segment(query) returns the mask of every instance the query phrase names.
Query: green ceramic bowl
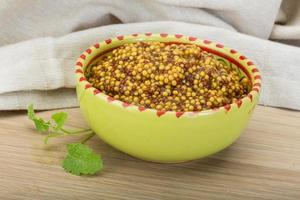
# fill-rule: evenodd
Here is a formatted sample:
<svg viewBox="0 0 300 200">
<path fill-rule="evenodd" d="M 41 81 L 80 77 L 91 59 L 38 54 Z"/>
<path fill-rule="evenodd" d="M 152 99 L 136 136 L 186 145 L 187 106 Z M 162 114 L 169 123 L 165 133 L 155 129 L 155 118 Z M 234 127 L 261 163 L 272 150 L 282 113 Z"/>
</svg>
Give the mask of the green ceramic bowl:
<svg viewBox="0 0 300 200">
<path fill-rule="evenodd" d="M 219 151 L 233 143 L 240 135 L 246 127 L 252 112 L 258 101 L 261 85 L 261 76 L 257 68 L 251 61 L 241 54 L 234 50 L 217 43 L 206 40 L 201 40 L 195 37 L 189 37 L 177 34 L 173 35 L 164 33 L 158 34 L 147 33 L 145 34 L 136 34 L 120 36 L 97 43 L 89 48 L 81 55 L 77 61 L 75 70 L 77 94 L 81 109 L 88 124 L 102 140 L 119 150 L 135 157 L 150 161 L 170 163 L 181 162 L 201 158 Z M 84 71 L 103 54 L 108 51 L 125 43 L 137 42 L 138 41 L 154 41 L 196 44 L 201 48 L 218 56 L 234 67 L 238 67 L 242 77 L 244 74 L 251 80 L 252 88 L 251 92 L 245 97 L 232 104 L 216 109 L 197 112 L 164 112 L 137 106 L 116 100 L 102 93 L 91 85 L 84 76 Z"/>
</svg>

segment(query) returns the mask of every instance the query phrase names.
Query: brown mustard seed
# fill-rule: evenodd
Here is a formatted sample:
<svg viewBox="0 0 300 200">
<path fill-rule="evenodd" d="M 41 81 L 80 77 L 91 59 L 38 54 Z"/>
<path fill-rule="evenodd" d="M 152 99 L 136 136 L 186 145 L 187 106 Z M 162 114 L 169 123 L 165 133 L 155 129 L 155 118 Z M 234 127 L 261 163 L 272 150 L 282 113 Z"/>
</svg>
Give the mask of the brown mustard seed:
<svg viewBox="0 0 300 200">
<path fill-rule="evenodd" d="M 230 65 L 195 45 L 185 44 L 169 44 L 158 42 L 138 42 L 136 43 L 125 44 L 102 56 L 96 65 L 90 67 L 86 70 L 85 75 L 95 88 L 97 88 L 106 94 L 121 101 L 159 110 L 174 111 L 198 111 L 210 109 L 223 106 L 244 97 L 249 91 L 250 85 L 248 78 L 242 74 L 236 67 Z"/>
</svg>

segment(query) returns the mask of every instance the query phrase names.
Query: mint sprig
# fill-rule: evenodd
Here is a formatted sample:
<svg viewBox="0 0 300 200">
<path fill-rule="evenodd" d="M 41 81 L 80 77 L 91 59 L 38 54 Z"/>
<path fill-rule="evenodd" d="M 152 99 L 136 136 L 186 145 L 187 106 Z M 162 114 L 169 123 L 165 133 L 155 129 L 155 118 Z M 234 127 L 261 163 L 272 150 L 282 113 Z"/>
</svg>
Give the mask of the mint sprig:
<svg viewBox="0 0 300 200">
<path fill-rule="evenodd" d="M 87 145 L 83 144 L 96 134 L 90 129 L 86 129 L 70 130 L 64 127 L 65 123 L 68 118 L 68 114 L 64 112 L 59 112 L 55 113 L 51 116 L 51 120 L 44 120 L 43 118 L 37 117 L 32 104 L 28 106 L 27 112 L 28 118 L 33 121 L 36 129 L 40 132 L 46 134 L 44 141 L 45 144 L 47 144 L 50 138 L 56 138 L 70 136 L 79 135 L 83 135 L 85 136 L 81 142 L 82 143 L 67 144 L 67 154 L 63 162 L 63 168 L 67 171 L 75 175 L 91 175 L 95 174 L 103 169 L 103 162 L 100 155 L 94 153 Z"/>
</svg>

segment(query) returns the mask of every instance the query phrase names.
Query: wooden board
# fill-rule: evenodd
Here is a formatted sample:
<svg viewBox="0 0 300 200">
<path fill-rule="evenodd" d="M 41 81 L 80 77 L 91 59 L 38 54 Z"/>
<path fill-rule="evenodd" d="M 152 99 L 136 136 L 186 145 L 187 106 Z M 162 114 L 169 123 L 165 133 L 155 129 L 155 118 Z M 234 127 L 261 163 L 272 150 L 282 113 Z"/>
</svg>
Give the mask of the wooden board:
<svg viewBox="0 0 300 200">
<path fill-rule="evenodd" d="M 65 154 L 65 143 L 75 141 L 79 138 L 68 138 L 61 140 L 52 140 L 48 146 L 43 145 L 43 136 L 34 130 L 31 122 L 26 119 L 25 112 L 0 112 L 0 199 L 85 199 L 90 200 L 95 199 L 147 199 L 151 200 L 166 199 L 174 200 L 181 199 L 274 199 L 286 200 L 291 199 L 300 199 L 300 112 L 258 106 L 248 128 L 238 141 L 228 148 L 217 154 L 204 159 L 178 164 L 158 164 L 135 159 L 116 150 L 95 137 L 88 143 L 94 150 L 102 154 L 105 164 L 105 170 L 97 176 L 91 177 L 79 177 L 64 172 L 60 164 Z M 84 127 L 85 123 L 78 108 L 64 110 L 70 114 L 69 125 L 76 127 Z M 42 117 L 48 117 L 55 111 L 39 112 Z"/>
</svg>

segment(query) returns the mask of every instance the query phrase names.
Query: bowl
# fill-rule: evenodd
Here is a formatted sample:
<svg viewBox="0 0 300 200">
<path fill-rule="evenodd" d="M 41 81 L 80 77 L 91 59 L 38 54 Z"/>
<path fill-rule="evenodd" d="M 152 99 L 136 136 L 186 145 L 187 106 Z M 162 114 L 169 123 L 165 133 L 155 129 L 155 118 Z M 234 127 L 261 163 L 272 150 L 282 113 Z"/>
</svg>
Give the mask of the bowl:
<svg viewBox="0 0 300 200">
<path fill-rule="evenodd" d="M 147 33 L 141 34 L 123 35 L 108 39 L 95 44 L 82 53 L 78 59 L 75 67 L 76 87 L 78 100 L 83 114 L 86 121 L 93 131 L 104 141 L 117 149 L 130 155 L 144 160 L 165 163 L 174 163 L 187 161 L 201 158 L 217 152 L 227 147 L 231 144 L 239 137 L 246 127 L 249 121 L 252 111 L 258 102 L 261 86 L 261 75 L 253 62 L 235 50 L 227 47 L 219 43 L 178 34 L 172 34 L 162 33 L 158 34 Z M 84 75 L 84 71 L 105 53 L 123 44 L 138 41 L 156 41 L 172 43 L 183 43 L 194 44 L 222 59 L 229 64 L 238 68 L 241 74 L 247 76 L 251 82 L 251 91 L 243 98 L 233 103 L 214 109 L 197 112 L 190 112 L 160 111 L 139 106 L 132 105 L 126 102 L 122 102 L 104 94 L 89 83 Z"/>
</svg>

